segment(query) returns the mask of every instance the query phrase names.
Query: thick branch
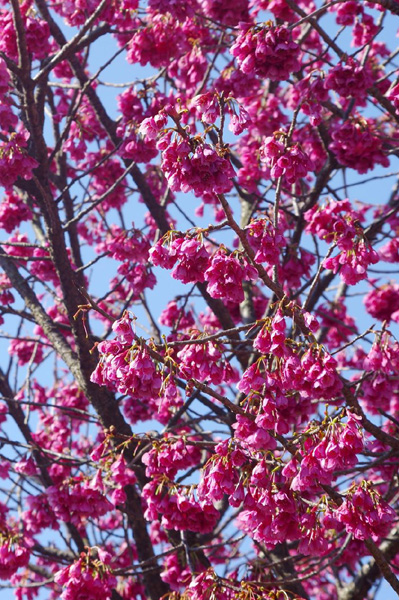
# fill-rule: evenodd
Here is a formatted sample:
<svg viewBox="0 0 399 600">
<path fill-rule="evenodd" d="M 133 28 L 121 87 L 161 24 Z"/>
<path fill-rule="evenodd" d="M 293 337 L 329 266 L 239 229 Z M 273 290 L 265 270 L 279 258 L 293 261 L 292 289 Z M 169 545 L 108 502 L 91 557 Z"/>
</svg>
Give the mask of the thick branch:
<svg viewBox="0 0 399 600">
<path fill-rule="evenodd" d="M 389 538 L 382 543 L 377 549 L 376 555 L 366 564 L 362 567 L 355 578 L 342 589 L 337 591 L 339 600 L 364 600 L 375 582 L 380 578 L 383 567 L 381 565 L 381 555 L 383 558 L 383 563 L 389 563 L 399 552 L 399 527 L 395 527 L 391 532 Z M 398 593 L 397 585 L 396 590 Z"/>
</svg>

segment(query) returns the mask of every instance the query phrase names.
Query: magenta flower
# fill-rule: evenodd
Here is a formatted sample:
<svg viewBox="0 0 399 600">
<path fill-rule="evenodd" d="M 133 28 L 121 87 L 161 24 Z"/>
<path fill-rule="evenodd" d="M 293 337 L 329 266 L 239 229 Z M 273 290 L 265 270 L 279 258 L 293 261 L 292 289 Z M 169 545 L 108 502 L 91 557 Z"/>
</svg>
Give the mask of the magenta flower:
<svg viewBox="0 0 399 600">
<path fill-rule="evenodd" d="M 82 554 L 78 561 L 56 573 L 54 579 L 54 581 L 64 588 L 60 597 L 63 600 L 74 600 L 77 598 L 85 598 L 85 600 L 97 600 L 100 598 L 107 600 L 111 598 L 112 592 L 117 582 L 116 578 L 111 572 L 108 566 L 98 560 L 94 561 L 89 556 Z M 101 556 L 104 557 L 104 552 Z"/>
<path fill-rule="evenodd" d="M 347 533 L 352 533 L 355 538 L 360 540 L 364 540 L 371 537 L 376 542 L 387 535 L 396 517 L 396 513 L 387 502 L 385 502 L 377 491 L 372 488 L 368 482 L 364 481 L 358 487 L 354 484 L 353 488 L 349 491 L 343 503 L 335 512 L 335 518 L 345 526 Z"/>
<path fill-rule="evenodd" d="M 240 69 L 245 73 L 255 72 L 258 76 L 275 81 L 285 81 L 291 73 L 297 71 L 299 67 L 299 47 L 292 39 L 292 35 L 288 28 L 280 26 L 253 27 L 247 23 L 240 23 L 240 32 L 230 51 L 232 55 L 236 57 Z"/>
<path fill-rule="evenodd" d="M 242 286 L 242 281 L 247 280 L 256 280 L 258 276 L 256 269 L 243 257 L 236 256 L 227 254 L 223 248 L 220 248 L 213 256 L 209 267 L 204 274 L 205 279 L 208 283 L 207 289 L 210 295 L 214 298 L 219 298 L 237 303 L 244 301 L 244 294 Z"/>
<path fill-rule="evenodd" d="M 17 572 L 19 568 L 27 566 L 30 555 L 29 549 L 21 543 L 22 541 L 18 536 L 14 536 L 9 532 L 2 532 L 0 536 L 0 579 L 5 581 Z"/>
</svg>

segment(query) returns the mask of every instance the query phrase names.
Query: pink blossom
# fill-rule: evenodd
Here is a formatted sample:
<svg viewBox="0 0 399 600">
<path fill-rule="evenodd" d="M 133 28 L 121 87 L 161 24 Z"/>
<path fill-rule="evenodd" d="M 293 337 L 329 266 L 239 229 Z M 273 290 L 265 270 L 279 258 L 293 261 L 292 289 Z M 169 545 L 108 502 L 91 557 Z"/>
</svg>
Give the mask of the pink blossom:
<svg viewBox="0 0 399 600">
<path fill-rule="evenodd" d="M 269 265 L 273 265 L 278 264 L 281 249 L 286 246 L 286 240 L 280 231 L 275 229 L 271 223 L 265 219 L 260 219 L 251 222 L 247 227 L 249 242 L 256 253 L 255 256 L 255 261 L 258 263 L 266 263 Z"/>
<path fill-rule="evenodd" d="M 10 341 L 9 347 L 9 351 L 10 355 L 18 357 L 18 364 L 22 366 L 23 365 L 27 364 L 31 361 L 34 363 L 38 364 L 42 362 L 44 354 L 43 353 L 43 345 L 38 341 L 32 340 L 14 339 Z"/>
<path fill-rule="evenodd" d="M 143 487 L 143 497 L 147 502 L 147 508 L 145 512 L 146 519 L 152 521 L 158 514 L 162 515 L 161 522 L 162 526 L 168 529 L 181 530 L 187 529 L 191 531 L 205 533 L 212 530 L 219 516 L 219 512 L 211 504 L 207 504 L 202 507 L 190 493 L 184 490 L 179 491 L 174 485 L 169 486 L 167 482 L 161 483 L 157 479 L 153 479 Z"/>
<path fill-rule="evenodd" d="M 341 125 L 337 124 L 333 129 L 331 135 L 333 142 L 329 145 L 330 149 L 335 155 L 340 164 L 354 169 L 361 174 L 365 173 L 379 164 L 385 167 L 389 167 L 389 159 L 383 148 L 382 140 L 374 133 L 371 120 L 364 120 L 360 121 L 347 121 Z"/>
<path fill-rule="evenodd" d="M 195 323 L 193 315 L 191 311 L 186 311 L 182 308 L 180 309 L 177 302 L 173 300 L 168 303 L 166 307 L 162 312 L 159 318 L 159 323 L 166 326 L 171 327 L 174 329 L 181 330 L 189 329 L 193 327 Z"/>
<path fill-rule="evenodd" d="M 0 535 L 0 579 L 4 580 L 9 579 L 12 575 L 16 573 L 19 568 L 24 567 L 28 564 L 30 553 L 29 549 L 21 543 L 22 541 L 18 536 L 14 536 L 10 533 L 6 531 Z"/>
<path fill-rule="evenodd" d="M 234 170 L 229 160 L 221 155 L 211 146 L 205 143 L 199 143 L 194 147 L 186 140 L 174 140 L 163 149 L 162 156 L 162 168 L 172 191 L 181 191 L 186 192 L 193 190 L 196 196 L 201 196 L 206 192 L 212 192 L 217 194 L 229 192 L 232 187 L 231 179 L 234 175 Z"/>
<path fill-rule="evenodd" d="M 0 207 L 0 227 L 9 233 L 10 233 L 24 221 L 29 221 L 32 217 L 32 213 L 28 206 L 27 206 L 17 194 L 10 192 L 6 192 L 3 197 Z"/>
<path fill-rule="evenodd" d="M 209 265 L 210 260 L 210 256 L 204 244 L 199 239 L 191 238 L 186 238 L 181 243 L 181 239 L 178 240 L 179 243 L 177 252 L 178 262 L 174 267 L 171 273 L 172 277 L 185 283 L 196 282 L 203 282 L 205 277 L 205 272 Z"/>
<path fill-rule="evenodd" d="M 127 53 L 127 61 L 133 64 L 138 63 L 144 66 L 149 63 L 154 67 L 158 67 L 167 65 L 171 59 L 180 54 L 185 50 L 188 50 L 189 44 L 181 27 L 176 27 L 176 23 L 169 13 L 166 15 L 156 14 L 151 15 L 151 23 L 146 26 L 142 27 L 131 37 Z"/>
<path fill-rule="evenodd" d="M 396 515 L 395 511 L 384 501 L 378 492 L 365 482 L 358 486 L 354 485 L 345 498 L 341 506 L 336 510 L 335 515 L 339 522 L 344 524 L 347 532 L 352 534 L 357 539 L 364 540 L 370 537 L 377 542 L 388 534 Z"/>
<path fill-rule="evenodd" d="M 234 371 L 229 363 L 222 356 L 223 347 L 209 342 L 206 344 L 187 344 L 177 353 L 177 357 L 180 361 L 179 366 L 180 372 L 183 377 L 187 379 L 195 378 L 201 381 L 205 381 L 209 379 L 215 385 L 232 382 L 236 379 Z M 193 339 L 198 336 L 197 331 L 192 336 Z"/>
<path fill-rule="evenodd" d="M 240 69 L 245 73 L 254 72 L 259 76 L 263 78 L 268 78 L 273 81 L 280 81 L 288 79 L 289 75 L 294 72 L 299 68 L 299 47 L 292 39 L 291 32 L 285 26 L 253 27 L 247 23 L 240 23 L 240 32 L 235 42 L 230 50 L 231 54 L 236 57 Z"/>
<path fill-rule="evenodd" d="M 204 275 L 205 279 L 208 283 L 207 289 L 209 294 L 214 298 L 222 298 L 234 302 L 242 302 L 244 299 L 244 294 L 242 286 L 242 281 L 247 280 L 256 280 L 258 275 L 256 270 L 245 258 L 227 254 L 222 247 L 212 256 L 211 263 Z"/>
<path fill-rule="evenodd" d="M 90 560 L 90 556 L 83 555 L 75 563 L 57 572 L 54 578 L 55 582 L 62 586 L 63 590 L 60 598 L 63 600 L 73 600 L 77 598 L 83 597 L 88 600 L 97 600 L 101 598 L 108 600 L 111 598 L 112 592 L 117 582 L 116 578 L 106 566 Z"/>
<path fill-rule="evenodd" d="M 358 98 L 362 98 L 367 90 L 373 83 L 373 79 L 370 70 L 366 67 L 361 66 L 358 62 L 351 58 L 348 58 L 345 64 L 340 63 L 329 71 L 328 75 L 325 81 L 325 85 L 326 89 L 332 89 L 344 98 L 351 97 Z"/>
<path fill-rule="evenodd" d="M 274 136 L 269 136 L 265 141 L 261 150 L 261 154 L 267 165 L 271 167 L 271 177 L 278 178 L 284 175 L 287 183 L 292 184 L 302 177 L 306 177 L 307 173 L 312 169 L 312 163 L 306 153 L 302 150 L 298 144 L 286 148 L 283 142 L 276 140 Z"/>
<path fill-rule="evenodd" d="M 371 264 L 375 264 L 379 262 L 379 258 L 377 252 L 367 243 L 362 239 L 354 244 L 353 248 L 342 252 L 336 256 L 328 258 L 323 261 L 323 265 L 326 269 L 330 269 L 335 273 L 339 272 L 344 282 L 350 285 L 354 285 L 360 281 L 367 278 L 367 267 Z"/>
<path fill-rule="evenodd" d="M 399 284 L 392 282 L 391 283 L 382 285 L 371 290 L 364 298 L 364 302 L 367 312 L 374 318 L 384 321 L 389 321 L 391 320 L 399 322 Z"/>
<path fill-rule="evenodd" d="M 251 118 L 247 110 L 243 106 L 239 106 L 238 115 L 233 106 L 233 113 L 230 119 L 229 127 L 228 125 L 229 130 L 233 132 L 233 134 L 237 135 L 241 134 L 244 130 L 248 128 L 248 127 L 251 122 Z"/>
<path fill-rule="evenodd" d="M 334 6 L 328 9 L 336 11 L 336 20 L 339 25 L 350 26 L 354 24 L 356 16 L 363 14 L 363 6 L 356 1 L 358 0 L 349 0 L 344 3 Z"/>
<path fill-rule="evenodd" d="M 166 125 L 167 121 L 167 115 L 164 113 L 160 113 L 152 117 L 145 118 L 141 123 L 139 129 L 139 133 L 144 137 L 149 140 L 156 139 L 159 134 Z"/>
<path fill-rule="evenodd" d="M 68 486 L 50 486 L 46 491 L 49 505 L 52 510 L 58 519 L 64 522 L 70 522 L 78 526 L 88 518 L 95 515 L 97 518 L 105 514 L 112 509 L 111 503 L 107 500 L 103 494 L 90 487 L 90 483 L 75 480 Z"/>
<path fill-rule="evenodd" d="M 20 133 L 12 133 L 9 138 L 8 142 L 3 142 L 0 146 L 0 184 L 7 189 L 11 188 L 18 177 L 28 180 L 32 178 L 32 170 L 38 166 L 37 161 L 29 155 L 26 149 L 29 136 L 28 132 L 24 131 Z"/>
<path fill-rule="evenodd" d="M 206 16 L 225 25 L 234 26 L 241 22 L 245 22 L 249 21 L 248 4 L 247 0 L 199 0 L 199 3 Z"/>
</svg>

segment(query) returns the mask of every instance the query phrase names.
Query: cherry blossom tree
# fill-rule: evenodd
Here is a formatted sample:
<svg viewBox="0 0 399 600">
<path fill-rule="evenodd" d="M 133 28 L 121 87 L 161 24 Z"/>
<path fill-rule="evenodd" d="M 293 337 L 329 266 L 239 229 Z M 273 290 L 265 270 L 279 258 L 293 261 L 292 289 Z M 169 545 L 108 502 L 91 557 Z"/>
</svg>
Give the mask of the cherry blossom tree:
<svg viewBox="0 0 399 600">
<path fill-rule="evenodd" d="M 396 279 L 399 256 L 399 53 L 395 44 L 399 7 L 397 0 L 53 0 L 0 0 L 0 30 L 0 316 L 3 353 L 0 374 L 0 585 L 17 599 L 106 600 L 358 600 L 375 597 L 382 582 L 399 594 L 399 341 L 399 284 Z"/>
</svg>

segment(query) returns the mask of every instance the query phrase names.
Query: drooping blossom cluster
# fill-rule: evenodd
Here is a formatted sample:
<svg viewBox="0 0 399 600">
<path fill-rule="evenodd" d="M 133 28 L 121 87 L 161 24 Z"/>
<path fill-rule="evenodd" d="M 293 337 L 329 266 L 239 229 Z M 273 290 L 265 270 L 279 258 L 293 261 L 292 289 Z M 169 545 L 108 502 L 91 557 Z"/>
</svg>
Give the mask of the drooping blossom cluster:
<svg viewBox="0 0 399 600">
<path fill-rule="evenodd" d="M 156 245 L 151 248 L 150 253 L 151 261 L 154 265 L 173 270 L 171 272 L 172 277 L 185 283 L 196 282 L 203 282 L 205 277 L 205 272 L 208 267 L 210 255 L 203 241 L 200 237 L 196 237 L 189 238 L 169 236 L 162 238 Z"/>
<path fill-rule="evenodd" d="M 208 143 L 204 143 L 200 140 L 190 140 L 173 138 L 169 135 L 158 141 L 158 146 L 162 151 L 162 168 L 171 190 L 186 192 L 193 191 L 195 195 L 200 197 L 206 193 L 220 194 L 229 192 L 232 187 L 232 179 L 235 173 L 229 159 L 224 156 L 222 150 L 218 151 Z"/>
<path fill-rule="evenodd" d="M 229 383 L 236 380 L 236 375 L 230 363 L 222 358 L 223 347 L 219 347 L 211 342 L 206 344 L 192 344 L 184 346 L 176 355 L 179 360 L 179 372 L 187 379 L 195 378 L 201 381 L 209 381 L 216 385 Z M 193 340 L 197 337 L 194 332 Z M 200 338 L 196 339 L 200 342 Z"/>
<path fill-rule="evenodd" d="M 397 354 L 399 347 L 397 342 L 393 341 L 389 335 L 385 333 L 376 339 L 367 355 L 360 348 L 354 358 L 361 361 L 367 376 L 361 385 L 359 396 L 362 406 L 364 406 L 370 414 L 377 415 L 382 411 L 391 411 L 396 412 L 398 401 L 398 393 L 395 376 L 396 371 L 398 367 L 398 356 Z M 354 376 L 355 382 L 358 377 Z"/>
<path fill-rule="evenodd" d="M 244 300 L 244 294 L 242 286 L 242 282 L 246 280 L 255 280 L 259 277 L 256 270 L 243 255 L 228 254 L 222 246 L 213 256 L 211 260 L 210 265 L 204 275 L 205 279 L 208 283 L 208 293 L 214 298 L 222 298 L 225 300 L 239 303 Z"/>
<path fill-rule="evenodd" d="M 360 174 L 366 173 L 377 165 L 388 167 L 390 163 L 389 158 L 383 148 L 383 142 L 381 138 L 381 133 L 375 130 L 371 120 L 364 119 L 360 120 L 350 120 L 343 123 L 336 123 L 331 134 L 332 141 L 328 147 L 334 154 L 341 165 L 347 167 L 354 169 Z"/>
<path fill-rule="evenodd" d="M 43 346 L 39 340 L 32 340 L 14 339 L 10 341 L 9 348 L 9 352 L 11 356 L 16 356 L 18 360 L 18 364 L 21 366 L 30 363 L 34 363 L 39 364 L 43 359 Z"/>
<path fill-rule="evenodd" d="M 146 473 L 152 478 L 150 482 L 144 486 L 143 495 L 147 502 L 146 517 L 149 521 L 156 519 L 156 513 L 162 514 L 161 525 L 169 529 L 197 531 L 209 531 L 213 526 L 219 513 L 212 505 L 201 506 L 190 487 L 175 483 L 174 479 L 179 470 L 188 468 L 193 465 L 197 464 L 200 459 L 201 454 L 198 448 L 190 444 L 191 439 L 184 437 L 177 441 L 167 437 L 162 444 L 155 445 L 152 450 L 144 455 L 144 462 L 147 466 Z M 184 431 L 180 432 L 184 435 Z"/>
<path fill-rule="evenodd" d="M 291 108 L 295 108 L 299 105 L 301 110 L 304 114 L 309 116 L 310 125 L 317 126 L 322 122 L 323 108 L 323 104 L 329 99 L 329 95 L 325 80 L 318 72 L 312 72 L 306 77 L 296 82 L 294 86 L 288 90 L 289 95 L 288 104 Z"/>
<path fill-rule="evenodd" d="M 325 259 L 323 264 L 325 268 L 330 269 L 335 273 L 339 272 L 344 282 L 350 285 L 354 285 L 367 277 L 367 270 L 368 266 L 379 262 L 378 253 L 364 240 L 360 240 L 350 249 L 335 257 L 330 257 Z"/>
<path fill-rule="evenodd" d="M 88 554 L 83 553 L 77 561 L 70 566 L 64 568 L 57 572 L 54 578 L 56 583 L 63 588 L 60 598 L 63 600 L 71 600 L 80 596 L 83 594 L 89 600 L 94 600 L 100 597 L 108 600 L 112 595 L 112 591 L 116 583 L 116 578 L 111 572 L 107 565 L 109 558 L 106 552 L 102 551 L 98 553 L 100 559 L 94 559 Z"/>
<path fill-rule="evenodd" d="M 283 235 L 267 219 L 259 219 L 250 223 L 247 228 L 248 230 L 248 239 L 253 249 L 256 253 L 254 259 L 257 263 L 266 263 L 269 265 L 274 265 L 278 263 L 281 249 L 285 247 L 287 242 Z"/>
<path fill-rule="evenodd" d="M 340 63 L 329 71 L 324 84 L 327 89 L 333 90 L 339 94 L 342 98 L 352 97 L 359 98 L 363 97 L 368 87 L 372 85 L 373 81 L 371 73 L 367 67 L 362 67 L 355 59 L 349 58 L 345 64 Z"/>
<path fill-rule="evenodd" d="M 153 264 L 168 269 L 172 269 L 171 273 L 172 277 L 185 283 L 196 282 L 208 282 L 207 291 L 214 298 L 222 298 L 227 301 L 239 303 L 245 298 L 242 286 L 242 282 L 246 280 L 257 280 L 258 274 L 256 270 L 241 253 L 228 253 L 226 248 L 222 246 L 211 255 L 204 243 L 202 236 L 186 238 L 167 233 L 150 251 L 150 259 Z"/>
<path fill-rule="evenodd" d="M 198 487 L 198 493 L 200 500 L 203 504 L 221 501 L 227 494 L 229 503 L 232 506 L 238 507 L 244 499 L 244 489 L 240 472 L 240 467 L 247 462 L 247 458 L 245 454 L 239 447 L 235 447 L 228 442 L 221 442 L 215 449 L 215 453 L 208 462 L 203 471 L 201 481 Z"/>
<path fill-rule="evenodd" d="M 391 283 L 387 283 L 381 286 L 376 286 L 365 296 L 364 303 L 367 311 L 372 317 L 382 321 L 399 321 L 399 284 L 393 282 Z"/>
<path fill-rule="evenodd" d="M 27 150 L 29 135 L 28 131 L 17 132 L 12 133 L 7 141 L 3 141 L 0 147 L 0 183 L 3 188 L 10 189 L 19 176 L 26 180 L 31 179 L 33 175 L 32 171 L 38 166 L 36 159 L 29 155 Z"/>
<path fill-rule="evenodd" d="M 98 349 L 103 358 L 96 370 L 92 376 L 92 381 L 103 385 L 106 384 L 117 389 L 120 393 L 124 394 L 128 393 L 143 398 L 151 398 L 159 393 L 161 383 L 161 379 L 151 358 L 146 350 L 141 350 L 139 346 L 134 347 L 130 346 L 124 346 L 117 341 L 99 343 Z"/>
<path fill-rule="evenodd" d="M 202 507 L 196 498 L 190 486 L 177 486 L 163 474 L 153 474 L 151 481 L 143 487 L 143 498 L 146 502 L 147 507 L 144 514 L 145 518 L 149 521 L 155 521 L 161 514 L 161 524 L 163 528 L 168 529 L 206 533 L 212 531 L 216 523 L 219 516 L 218 510 L 211 504 L 207 504 Z"/>
<path fill-rule="evenodd" d="M 375 542 L 387 535 L 396 516 L 395 511 L 382 499 L 380 494 L 364 481 L 362 485 L 355 486 L 348 493 L 344 501 L 334 514 L 335 518 L 344 525 L 348 533 L 352 533 L 355 538 L 361 540 L 372 538 Z"/>
<path fill-rule="evenodd" d="M 285 469 L 286 474 L 299 470 L 291 482 L 291 489 L 304 492 L 309 491 L 321 484 L 331 484 L 334 472 L 352 467 L 357 463 L 357 454 L 363 450 L 364 446 L 359 427 L 359 421 L 353 413 L 349 413 L 346 424 L 339 422 L 329 424 L 324 434 L 320 431 L 318 440 L 318 434 L 309 436 L 304 443 L 305 454 L 299 464 L 295 458 Z"/>
<path fill-rule="evenodd" d="M 9 531 L 5 531 L 0 534 L 0 580 L 7 580 L 21 568 L 27 566 L 30 555 L 30 550 L 28 546 L 22 542 L 21 537 Z"/>
<path fill-rule="evenodd" d="M 8 233 L 10 233 L 24 221 L 29 221 L 32 217 L 32 213 L 29 207 L 23 202 L 22 202 L 20 197 L 12 193 L 6 193 L 0 206 L 0 227 Z"/>
<path fill-rule="evenodd" d="M 286 147 L 283 141 L 281 141 L 274 136 L 270 136 L 265 140 L 261 150 L 261 155 L 267 165 L 271 168 L 270 172 L 272 177 L 276 179 L 283 176 L 288 184 L 294 184 L 299 179 L 305 177 L 312 168 L 312 162 L 298 144 Z"/>
<path fill-rule="evenodd" d="M 360 224 L 361 215 L 352 209 L 348 200 L 340 202 L 331 201 L 323 210 L 316 206 L 306 213 L 307 227 L 308 231 L 315 234 L 321 239 L 329 243 L 333 242 L 341 251 L 338 255 L 326 258 L 323 262 L 324 267 L 331 270 L 335 273 L 339 272 L 344 282 L 348 284 L 353 285 L 366 278 L 368 266 L 376 264 L 380 260 L 378 254 L 366 237 Z"/>
<path fill-rule="evenodd" d="M 92 482 L 75 480 L 72 480 L 68 486 L 63 487 L 49 487 L 47 490 L 48 502 L 56 517 L 61 521 L 70 522 L 77 526 L 81 525 L 87 518 L 95 515 L 97 518 L 105 514 L 112 509 L 112 505 L 100 491 L 95 489 Z"/>
<path fill-rule="evenodd" d="M 285 81 L 291 73 L 296 72 L 299 67 L 299 46 L 293 41 L 291 31 L 283 26 L 268 25 L 261 27 L 252 27 L 251 24 L 243 23 L 240 27 L 240 32 L 230 50 L 231 54 L 236 57 L 240 69 L 245 73 L 255 72 L 260 77 L 269 79 L 273 81 Z"/>
</svg>

